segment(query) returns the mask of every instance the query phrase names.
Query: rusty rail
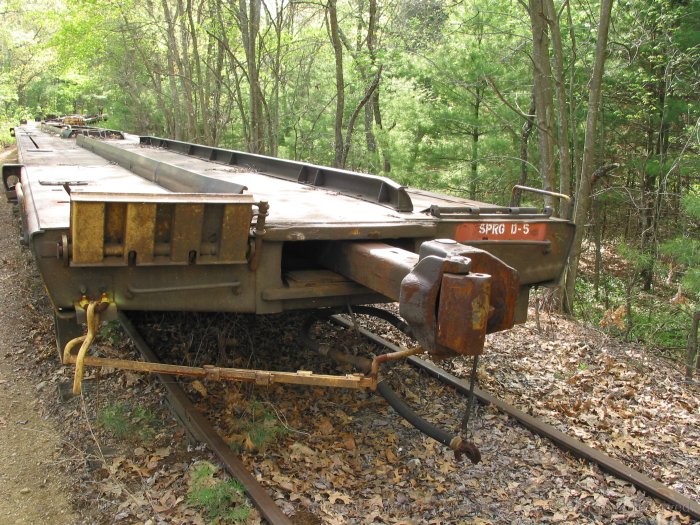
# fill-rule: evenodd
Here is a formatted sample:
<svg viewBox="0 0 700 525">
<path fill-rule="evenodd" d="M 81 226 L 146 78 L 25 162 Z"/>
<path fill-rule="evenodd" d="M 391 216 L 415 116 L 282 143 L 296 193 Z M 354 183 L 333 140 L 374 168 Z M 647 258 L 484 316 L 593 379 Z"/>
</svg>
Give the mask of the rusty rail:
<svg viewBox="0 0 700 525">
<path fill-rule="evenodd" d="M 216 455 L 230 474 L 240 481 L 251 500 L 264 518 L 272 525 L 292 525 L 291 521 L 279 508 L 265 490 L 248 471 L 245 466 L 218 434 L 206 419 L 194 406 L 178 383 L 166 375 L 158 374 L 158 378 L 167 390 L 171 408 L 174 414 L 191 433 L 199 440 L 205 443 Z M 119 321 L 146 361 L 157 363 L 158 358 L 134 326 L 124 314 L 120 312 Z"/>
<path fill-rule="evenodd" d="M 493 396 L 475 387 L 474 395 L 483 403 L 492 405 L 515 419 L 532 432 L 550 440 L 558 447 L 586 460 L 596 464 L 603 470 L 621 479 L 629 482 L 646 493 L 670 504 L 675 509 L 685 513 L 696 519 L 700 519 L 700 504 L 663 484 L 609 456 L 601 451 L 595 449 Z M 423 370 L 463 394 L 469 393 L 469 384 L 432 363 L 412 355 L 406 359 L 413 366 Z M 359 332 L 375 343 L 393 352 L 399 351 L 399 347 L 379 336 L 365 329 L 358 327 Z M 347 328 L 354 327 L 353 323 L 341 316 L 332 316 L 333 321 Z"/>
</svg>

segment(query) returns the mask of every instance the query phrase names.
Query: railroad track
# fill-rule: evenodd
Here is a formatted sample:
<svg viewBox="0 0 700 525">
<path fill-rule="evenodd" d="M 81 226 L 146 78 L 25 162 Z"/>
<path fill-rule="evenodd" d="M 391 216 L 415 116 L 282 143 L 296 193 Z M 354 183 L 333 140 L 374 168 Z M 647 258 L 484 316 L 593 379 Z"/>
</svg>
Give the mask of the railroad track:
<svg viewBox="0 0 700 525">
<path fill-rule="evenodd" d="M 700 505 L 682 494 L 611 457 L 579 441 L 530 415 L 475 387 L 474 394 L 481 403 L 492 405 L 534 433 L 546 438 L 559 448 L 597 465 L 603 470 L 635 486 L 646 493 L 663 501 L 696 519 L 700 519 Z M 232 451 L 207 420 L 193 405 L 182 388 L 169 375 L 158 375 L 167 390 L 171 407 L 176 416 L 195 438 L 207 444 L 220 460 L 227 471 L 241 482 L 253 503 L 267 521 L 273 525 L 292 523 Z M 469 384 L 432 363 L 417 357 L 410 357 L 406 360 L 414 367 L 423 371 L 466 396 L 469 392 Z M 397 352 L 401 348 L 382 337 L 357 325 L 343 315 L 328 315 L 330 321 L 345 328 L 353 328 L 373 343 L 391 352 Z M 120 322 L 146 361 L 158 362 L 157 356 L 127 317 L 121 314 Z M 393 324 L 401 323 L 390 313 L 380 315 L 382 319 Z M 361 313 L 372 315 L 385 311 L 371 308 L 363 308 Z"/>
<path fill-rule="evenodd" d="M 253 503 L 270 525 L 291 525 L 291 521 L 279 508 L 265 490 L 248 471 L 245 466 L 232 451 L 207 420 L 194 406 L 183 389 L 172 376 L 157 374 L 158 378 L 166 389 L 170 406 L 176 417 L 195 438 L 206 444 L 219 459 L 226 471 L 241 483 Z M 146 361 L 155 362 L 160 360 L 127 317 L 121 312 L 119 319 L 122 326 Z"/>
<path fill-rule="evenodd" d="M 603 470 L 622 480 L 627 481 L 646 493 L 664 501 L 696 519 L 700 519 L 700 504 L 693 500 L 642 473 L 562 432 L 550 425 L 475 387 L 474 394 L 481 403 L 491 405 L 509 416 L 534 433 L 548 439 L 559 448 L 597 465 Z M 406 359 L 412 366 L 426 372 L 465 396 L 469 394 L 469 383 L 451 374 L 435 364 L 412 355 Z M 368 339 L 392 352 L 401 350 L 398 346 L 363 328 L 356 328 Z M 353 328 L 353 323 L 344 317 L 336 315 L 331 319 L 336 323 L 347 328 Z"/>
</svg>

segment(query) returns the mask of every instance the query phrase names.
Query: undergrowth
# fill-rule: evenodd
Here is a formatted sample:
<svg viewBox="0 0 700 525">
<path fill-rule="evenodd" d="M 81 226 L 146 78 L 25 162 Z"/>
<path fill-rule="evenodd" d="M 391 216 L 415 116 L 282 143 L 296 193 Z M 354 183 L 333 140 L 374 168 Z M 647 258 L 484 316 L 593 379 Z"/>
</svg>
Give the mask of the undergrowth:
<svg viewBox="0 0 700 525">
<path fill-rule="evenodd" d="M 108 341 L 113 347 L 118 348 L 124 346 L 128 340 L 118 320 L 112 320 L 102 325 L 99 331 L 99 335 Z"/>
<path fill-rule="evenodd" d="M 222 480 L 215 477 L 218 468 L 206 461 L 194 466 L 190 473 L 190 486 L 188 494 L 188 502 L 203 511 L 208 519 L 222 524 L 243 522 L 247 520 L 251 510 L 245 499 L 242 485 L 235 479 Z"/>
<path fill-rule="evenodd" d="M 591 274 L 584 273 L 576 284 L 576 301 L 574 307 L 574 313 L 576 317 L 596 326 L 608 334 L 628 341 L 641 343 L 647 345 L 660 355 L 679 361 L 684 361 L 688 334 L 691 326 L 692 314 L 697 308 L 697 303 L 692 293 L 688 293 L 681 302 L 671 301 L 677 289 L 675 285 L 669 286 L 662 284 L 665 276 L 660 274 L 665 270 L 656 265 L 658 274 L 654 278 L 655 285 L 651 292 L 643 291 L 637 276 L 639 272 L 639 260 L 632 260 L 618 256 L 614 260 L 615 272 L 604 272 L 600 277 L 597 296 Z"/>
<path fill-rule="evenodd" d="M 146 442 L 152 440 L 156 433 L 157 418 L 149 409 L 141 405 L 133 405 L 122 402 L 115 402 L 107 405 L 99 411 L 97 418 L 97 422 L 100 427 L 118 439 L 129 441 L 139 441 Z"/>
<path fill-rule="evenodd" d="M 1 150 L 9 146 L 14 142 L 14 138 L 12 138 L 10 134 L 8 125 L 2 121 L 1 125 L 3 126 L 0 129 L 0 150 Z"/>
<path fill-rule="evenodd" d="M 267 410 L 258 403 L 254 402 L 247 407 L 246 412 L 238 421 L 238 426 L 234 431 L 247 435 L 246 447 L 264 452 L 268 444 L 287 435 L 288 431 L 279 421 L 276 415 Z M 240 444 L 232 443 L 232 447 L 240 446 Z"/>
</svg>

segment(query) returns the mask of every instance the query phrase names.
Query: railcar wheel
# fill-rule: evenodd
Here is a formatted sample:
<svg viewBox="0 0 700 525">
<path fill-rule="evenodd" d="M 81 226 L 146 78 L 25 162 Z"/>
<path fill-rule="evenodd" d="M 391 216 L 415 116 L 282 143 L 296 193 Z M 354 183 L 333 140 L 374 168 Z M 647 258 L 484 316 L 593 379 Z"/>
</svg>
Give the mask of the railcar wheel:
<svg viewBox="0 0 700 525">
<path fill-rule="evenodd" d="M 84 335 L 82 326 L 77 323 L 75 313 L 71 312 L 54 311 L 54 319 L 55 337 L 59 361 L 62 361 L 63 350 L 68 342 L 73 339 Z"/>
</svg>

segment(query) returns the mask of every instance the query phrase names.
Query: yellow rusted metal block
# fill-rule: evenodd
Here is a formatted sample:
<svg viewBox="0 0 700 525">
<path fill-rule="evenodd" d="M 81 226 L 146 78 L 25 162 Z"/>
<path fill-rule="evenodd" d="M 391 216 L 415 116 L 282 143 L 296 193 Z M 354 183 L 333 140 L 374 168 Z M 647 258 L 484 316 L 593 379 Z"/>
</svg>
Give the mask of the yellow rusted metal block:
<svg viewBox="0 0 700 525">
<path fill-rule="evenodd" d="M 105 202 L 80 202 L 72 201 L 71 206 L 72 261 L 77 264 L 100 264 L 104 259 L 105 207 Z"/>
<path fill-rule="evenodd" d="M 247 262 L 248 245 L 255 201 L 250 195 L 202 194 L 123 194 L 87 192 L 72 192 L 71 197 L 71 241 L 73 245 L 71 265 L 170 264 L 238 264 Z"/>
<path fill-rule="evenodd" d="M 124 240 L 126 217 L 126 203 L 105 202 L 105 235 L 104 240 L 105 244 L 122 247 Z"/>
<path fill-rule="evenodd" d="M 156 213 L 157 207 L 155 203 L 129 203 L 127 207 L 124 248 L 124 256 L 127 261 L 133 251 L 135 254 L 135 260 L 136 264 L 145 264 L 152 263 L 154 259 Z"/>
<path fill-rule="evenodd" d="M 198 255 L 200 250 L 202 229 L 204 214 L 204 205 L 200 204 L 178 203 L 175 208 L 172 225 L 171 237 L 170 241 L 171 245 L 171 261 L 179 263 L 187 263 L 190 259 L 190 253 L 194 252 Z"/>
<path fill-rule="evenodd" d="M 251 206 L 238 204 L 227 204 L 224 209 L 224 213 L 221 226 L 221 237 L 218 256 L 219 261 L 245 261 L 247 253 L 249 232 L 253 214 Z"/>
</svg>

